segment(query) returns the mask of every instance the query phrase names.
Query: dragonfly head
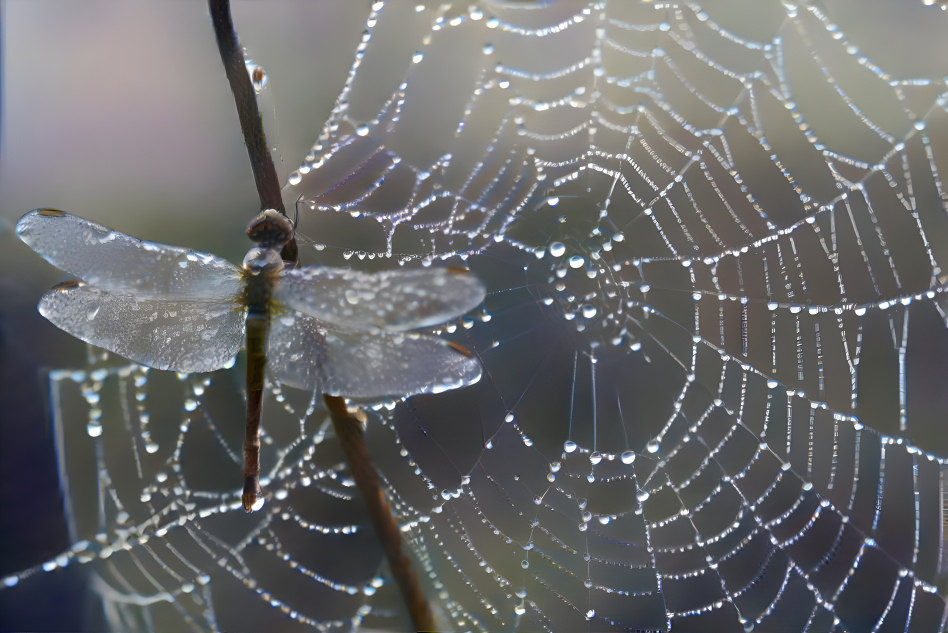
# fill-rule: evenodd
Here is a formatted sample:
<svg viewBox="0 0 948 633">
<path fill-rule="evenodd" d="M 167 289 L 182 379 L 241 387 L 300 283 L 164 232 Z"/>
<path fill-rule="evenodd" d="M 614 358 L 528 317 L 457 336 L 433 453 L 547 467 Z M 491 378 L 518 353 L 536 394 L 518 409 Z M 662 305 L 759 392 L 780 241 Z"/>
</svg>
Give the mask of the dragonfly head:
<svg viewBox="0 0 948 633">
<path fill-rule="evenodd" d="M 278 251 L 293 238 L 294 230 L 293 224 L 281 212 L 271 209 L 262 212 L 252 219 L 248 225 L 246 231 L 248 238 L 260 247 L 266 249 L 274 249 Z"/>
<path fill-rule="evenodd" d="M 284 264 L 278 248 L 264 247 L 257 246 L 250 249 L 244 258 L 243 265 L 244 269 L 254 275 L 258 275 L 264 273 L 278 272 L 283 269 Z"/>
</svg>

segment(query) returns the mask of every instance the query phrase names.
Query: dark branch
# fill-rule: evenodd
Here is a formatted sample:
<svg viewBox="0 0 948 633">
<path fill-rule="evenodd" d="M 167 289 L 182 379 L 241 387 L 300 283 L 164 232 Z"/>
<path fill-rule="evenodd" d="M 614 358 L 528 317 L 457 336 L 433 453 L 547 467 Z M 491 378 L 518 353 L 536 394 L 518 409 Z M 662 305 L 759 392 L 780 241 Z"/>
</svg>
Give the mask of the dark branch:
<svg viewBox="0 0 948 633">
<path fill-rule="evenodd" d="M 284 212 L 281 193 L 281 187 L 268 148 L 252 85 L 246 68 L 245 61 L 232 21 L 228 0 L 208 0 L 216 38 L 226 75 L 233 93 L 242 131 L 248 151 L 261 205 L 261 210 L 274 209 Z"/>
<path fill-rule="evenodd" d="M 218 47 L 228 80 L 234 96 L 242 132 L 246 143 L 261 204 L 261 210 L 272 209 L 284 211 L 278 178 L 268 148 L 252 85 L 246 68 L 245 61 L 232 21 L 228 0 L 209 0 L 209 6 Z"/>
<path fill-rule="evenodd" d="M 253 88 L 246 67 L 245 61 L 232 20 L 228 0 L 209 0 L 209 8 L 220 54 L 235 101 L 241 128 L 247 148 L 262 210 L 275 209 L 286 215 L 281 193 L 281 188 L 267 143 Z M 284 260 L 298 262 L 298 257 L 295 239 L 286 244 L 281 254 Z"/>
<path fill-rule="evenodd" d="M 324 400 L 330 414 L 335 432 L 345 453 L 353 477 L 362 496 L 366 501 L 371 520 L 400 590 L 407 605 L 417 631 L 436 631 L 433 615 L 426 599 L 419 579 L 412 566 L 410 558 L 402 551 L 401 533 L 393 516 L 374 466 L 363 439 L 361 424 L 348 413 L 344 398 L 324 394 Z"/>
</svg>

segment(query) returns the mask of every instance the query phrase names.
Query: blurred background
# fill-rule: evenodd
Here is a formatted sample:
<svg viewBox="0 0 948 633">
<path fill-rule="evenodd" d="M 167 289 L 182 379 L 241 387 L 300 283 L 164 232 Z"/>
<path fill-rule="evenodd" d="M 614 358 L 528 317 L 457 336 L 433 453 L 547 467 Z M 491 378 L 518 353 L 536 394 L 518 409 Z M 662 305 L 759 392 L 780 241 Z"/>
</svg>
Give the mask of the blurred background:
<svg viewBox="0 0 948 633">
<path fill-rule="evenodd" d="M 12 232 L 17 219 L 33 207 L 60 208 L 138 237 L 212 252 L 239 263 L 247 249 L 244 227 L 259 207 L 232 97 L 219 57 L 205 2 L 142 3 L 3 0 L 0 4 L 0 243 L 0 347 L 0 420 L 0 498 L 5 509 L 0 518 L 0 577 L 60 554 L 68 545 L 49 417 L 47 373 L 51 368 L 84 366 L 87 346 L 47 323 L 35 310 L 39 296 L 64 276 L 21 243 Z M 266 113 L 268 130 L 277 107 L 278 140 L 284 151 L 283 175 L 296 168 L 318 134 L 346 77 L 369 10 L 368 3 L 301 0 L 275 3 L 233 2 L 234 21 L 247 54 L 271 72 L 271 110 Z M 102 628 L 101 616 L 85 594 L 87 579 L 76 567 L 23 591 L 0 591 L 0 629 L 73 630 Z"/>
<path fill-rule="evenodd" d="M 34 207 L 59 208 L 144 239 L 209 251 L 239 263 L 248 245 L 242 230 L 259 208 L 230 92 L 222 68 L 204 2 L 136 3 L 109 1 L 0 0 L 0 267 L 0 395 L 0 579 L 53 558 L 69 547 L 48 396 L 48 371 L 86 366 L 87 347 L 49 324 L 35 312 L 39 295 L 65 277 L 17 240 L 12 230 L 18 218 Z M 277 2 L 235 1 L 234 22 L 247 53 L 269 72 L 269 91 L 262 103 L 265 123 L 280 148 L 284 177 L 296 169 L 317 138 L 343 86 L 371 9 L 370 3 L 327 0 L 281 0 Z M 860 51 L 895 78 L 931 78 L 943 88 L 948 69 L 948 14 L 919 1 L 827 0 L 819 6 Z M 106 622 L 84 566 L 73 565 L 0 591 L 0 630 L 102 630 Z M 555 456 L 565 436 L 566 414 L 556 406 L 566 395 L 549 388 L 550 402 L 528 402 L 546 399 L 542 380 L 534 386 L 510 369 L 509 403 L 524 397 L 540 447 L 529 455 Z M 807 116 L 823 125 L 819 132 L 842 147 L 858 143 L 846 133 L 855 116 L 838 102 L 822 110 L 818 98 L 827 78 L 788 61 L 789 80 L 803 100 L 812 89 Z M 546 323 L 524 325 L 508 314 L 493 322 L 512 341 L 490 396 L 504 391 L 504 368 L 515 367 L 518 333 L 534 328 L 536 347 L 550 347 L 565 376 L 583 337 L 552 338 L 562 332 Z M 701 6 L 734 32 L 759 37 L 773 25 L 789 24 L 785 3 L 729 3 L 710 0 Z M 474 440 L 458 447 L 414 418 L 402 430 L 437 465 L 442 451 L 462 456 L 461 462 L 488 461 L 482 440 L 503 424 L 503 412 L 469 432 Z M 425 29 L 374 40 L 379 57 L 391 56 L 393 68 L 420 45 Z M 923 429 L 911 432 L 931 439 L 925 448 L 944 447 L 944 412 L 935 393 Z M 443 101 L 463 99 L 445 82 L 427 86 L 424 101 L 433 122 Z M 522 264 L 501 245 L 482 268 L 496 280 Z M 403 155 L 416 146 L 448 146 L 457 139 L 447 134 L 425 135 L 400 139 Z M 658 428 L 651 422 L 630 425 L 625 439 L 639 453 Z M 834 74 L 866 104 L 873 93 L 859 93 L 863 75 Z M 518 4 L 550 8 L 566 16 L 587 4 L 580 2 Z M 652 366 L 639 369 L 660 384 L 684 382 L 679 372 L 664 377 Z M 943 328 L 915 339 L 939 351 L 944 343 Z M 520 48 L 525 68 L 546 62 L 531 45 Z M 581 218 L 582 191 L 566 182 L 563 189 L 581 200 L 562 206 Z M 930 367 L 936 393 L 948 378 L 937 358 Z M 519 453 L 491 465 L 499 478 L 510 473 Z M 493 562 L 518 568 L 521 560 L 503 550 Z M 391 87 L 382 80 L 368 110 L 389 96 Z M 424 402 L 410 411 L 420 420 L 429 420 Z M 948 235 L 932 233 L 937 253 Z M 340 263 L 340 241 L 326 256 Z M 742 71 L 743 49 L 732 58 Z M 599 379 L 609 386 L 608 362 Z M 378 551 L 367 548 L 366 560 L 375 560 Z M 515 68 L 522 62 L 508 57 L 502 61 Z M 544 479 L 548 462 L 533 474 Z M 472 417 L 481 411 L 474 405 L 464 410 Z M 405 466 L 393 457 L 393 473 Z M 550 21 L 538 10 L 536 23 Z M 588 425 L 577 434 L 588 441 Z M 485 5 L 501 11 L 504 2 Z M 562 46 L 564 59 L 575 52 Z M 656 401 L 667 394 L 656 387 Z"/>
</svg>

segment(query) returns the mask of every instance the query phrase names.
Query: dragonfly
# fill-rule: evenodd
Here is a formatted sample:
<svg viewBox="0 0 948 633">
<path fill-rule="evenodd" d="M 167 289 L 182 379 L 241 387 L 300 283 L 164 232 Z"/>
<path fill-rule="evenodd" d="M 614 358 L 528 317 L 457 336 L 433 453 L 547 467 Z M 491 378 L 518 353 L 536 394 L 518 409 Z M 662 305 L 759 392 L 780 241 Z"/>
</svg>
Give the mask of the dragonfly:
<svg viewBox="0 0 948 633">
<path fill-rule="evenodd" d="M 278 211 L 268 209 L 251 220 L 246 233 L 254 244 L 239 267 L 212 254 L 141 240 L 61 210 L 36 209 L 23 216 L 15 226 L 18 237 L 52 265 L 77 278 L 60 283 L 42 296 L 37 309 L 49 321 L 72 336 L 148 367 L 185 373 L 208 372 L 229 366 L 245 343 L 246 351 L 247 413 L 243 446 L 244 478 L 241 502 L 246 512 L 257 510 L 264 504 L 259 479 L 260 423 L 265 370 L 281 384 L 330 395 L 360 398 L 438 393 L 478 382 L 482 366 L 466 347 L 418 330 L 440 325 L 477 307 L 484 300 L 485 288 L 476 276 L 460 268 L 395 269 L 372 273 L 321 266 L 295 267 L 281 258 L 281 248 L 294 237 L 294 225 Z"/>
</svg>

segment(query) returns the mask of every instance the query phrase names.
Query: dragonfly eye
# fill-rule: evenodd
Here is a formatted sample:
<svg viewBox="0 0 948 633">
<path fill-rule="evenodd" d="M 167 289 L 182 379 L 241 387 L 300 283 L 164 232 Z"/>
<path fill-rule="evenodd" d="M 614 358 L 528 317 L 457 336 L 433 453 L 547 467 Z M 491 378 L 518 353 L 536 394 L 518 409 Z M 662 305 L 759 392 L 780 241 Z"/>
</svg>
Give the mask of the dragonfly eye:
<svg viewBox="0 0 948 633">
<path fill-rule="evenodd" d="M 265 272 L 272 272 L 281 270 L 285 266 L 278 250 L 274 248 L 267 248 L 255 247 L 250 249 L 244 259 L 243 264 L 244 268 L 255 275 Z"/>
<path fill-rule="evenodd" d="M 292 239 L 294 231 L 293 224 L 281 213 L 272 209 L 268 209 L 257 215 L 248 225 L 246 231 L 248 238 L 262 248 L 280 249 Z"/>
</svg>

